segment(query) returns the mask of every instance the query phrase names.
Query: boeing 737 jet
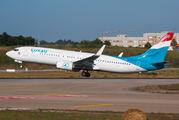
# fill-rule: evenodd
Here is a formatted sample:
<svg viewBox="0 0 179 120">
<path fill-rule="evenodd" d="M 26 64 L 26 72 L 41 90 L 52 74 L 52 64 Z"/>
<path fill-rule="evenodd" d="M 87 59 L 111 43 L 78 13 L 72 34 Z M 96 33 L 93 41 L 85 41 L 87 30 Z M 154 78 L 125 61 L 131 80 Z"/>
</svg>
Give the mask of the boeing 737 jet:
<svg viewBox="0 0 179 120">
<path fill-rule="evenodd" d="M 102 71 L 120 73 L 127 73 L 140 72 L 151 71 L 160 69 L 164 68 L 167 63 L 168 62 L 164 62 L 164 59 L 173 37 L 174 33 L 170 32 L 168 32 L 146 52 L 144 54 L 135 56 L 127 57 L 122 57 L 123 53 L 118 56 L 102 55 L 102 53 L 105 47 L 105 45 L 104 44 L 96 54 L 90 53 L 72 51 L 55 49 L 40 47 L 26 46 L 28 47 L 19 47 L 7 52 L 6 55 L 10 57 L 15 60 L 15 62 L 21 63 L 20 67 L 22 68 L 23 66 L 23 62 L 28 62 L 33 63 L 44 64 L 53 65 L 57 67 L 55 68 L 66 70 L 74 71 L 78 71 L 83 70 L 83 71 L 81 75 L 85 77 L 90 77 L 90 73 L 87 71 Z"/>
</svg>

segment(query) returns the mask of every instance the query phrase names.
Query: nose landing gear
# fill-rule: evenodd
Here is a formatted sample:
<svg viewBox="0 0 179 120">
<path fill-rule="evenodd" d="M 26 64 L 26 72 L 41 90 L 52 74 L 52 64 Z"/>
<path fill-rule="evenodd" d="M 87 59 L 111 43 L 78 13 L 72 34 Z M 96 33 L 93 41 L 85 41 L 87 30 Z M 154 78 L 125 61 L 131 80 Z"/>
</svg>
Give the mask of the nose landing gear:
<svg viewBox="0 0 179 120">
<path fill-rule="evenodd" d="M 86 72 L 83 70 L 84 71 L 80 74 L 84 77 L 90 77 L 90 73 L 88 71 Z"/>
<path fill-rule="evenodd" d="M 21 63 L 20 68 L 23 68 L 23 63 Z"/>
</svg>

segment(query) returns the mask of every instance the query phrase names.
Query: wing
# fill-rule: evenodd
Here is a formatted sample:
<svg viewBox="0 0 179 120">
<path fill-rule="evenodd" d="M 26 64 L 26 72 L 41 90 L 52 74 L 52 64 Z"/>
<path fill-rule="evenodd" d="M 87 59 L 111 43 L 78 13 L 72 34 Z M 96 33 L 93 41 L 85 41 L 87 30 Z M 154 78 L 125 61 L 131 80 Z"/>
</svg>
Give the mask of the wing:
<svg viewBox="0 0 179 120">
<path fill-rule="evenodd" d="M 73 63 L 75 66 L 76 67 L 80 69 L 87 70 L 93 70 L 93 66 L 95 65 L 94 62 L 94 60 L 98 58 L 98 56 L 99 58 L 102 53 L 105 47 L 105 46 L 104 44 L 96 54 L 86 58 L 73 62 Z"/>
</svg>

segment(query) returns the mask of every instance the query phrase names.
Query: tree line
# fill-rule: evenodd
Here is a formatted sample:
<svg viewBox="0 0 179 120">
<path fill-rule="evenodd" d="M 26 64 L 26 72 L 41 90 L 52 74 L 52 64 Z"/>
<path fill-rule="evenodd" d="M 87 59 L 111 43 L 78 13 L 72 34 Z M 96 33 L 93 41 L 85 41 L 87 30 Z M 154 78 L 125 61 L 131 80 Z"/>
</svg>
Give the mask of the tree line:
<svg viewBox="0 0 179 120">
<path fill-rule="evenodd" d="M 40 40 L 39 44 L 42 45 L 67 45 L 80 44 L 77 42 L 75 42 L 69 39 L 70 40 L 63 39 L 65 40 L 60 39 L 60 40 L 55 41 L 57 42 L 48 42 L 44 40 Z"/>
<path fill-rule="evenodd" d="M 34 45 L 35 43 L 35 39 L 31 37 L 24 37 L 21 35 L 17 36 L 13 36 L 9 35 L 5 32 L 1 35 L 0 36 L 0 46 L 10 46 L 25 45 Z"/>
<path fill-rule="evenodd" d="M 36 45 L 38 44 L 38 40 L 34 39 L 36 38 L 28 37 L 24 37 L 21 35 L 17 36 L 13 36 L 9 35 L 5 32 L 1 35 L 0 36 L 0 46 L 14 46 L 23 45 L 21 46 L 26 45 Z M 94 46 L 99 45 L 99 46 L 103 45 L 103 42 L 101 40 L 97 39 L 93 40 L 94 41 L 84 40 L 80 42 L 77 42 L 70 40 L 63 39 L 65 40 L 60 39 L 55 42 L 48 42 L 44 40 L 40 40 L 39 43 L 41 45 L 79 45 L 90 46 Z M 107 45 L 111 45 L 109 41 L 105 41 L 106 46 Z"/>
<path fill-rule="evenodd" d="M 103 43 L 101 40 L 97 39 L 96 39 L 92 41 L 87 40 L 83 40 L 80 42 L 75 42 L 71 40 L 65 40 L 67 39 L 61 40 L 62 39 L 58 40 L 55 42 L 48 42 L 44 40 L 42 40 L 40 41 L 40 45 L 79 45 L 90 46 L 99 45 L 103 45 Z M 112 44 L 108 41 L 104 41 L 106 42 L 104 44 L 109 45 L 110 45 Z"/>
</svg>

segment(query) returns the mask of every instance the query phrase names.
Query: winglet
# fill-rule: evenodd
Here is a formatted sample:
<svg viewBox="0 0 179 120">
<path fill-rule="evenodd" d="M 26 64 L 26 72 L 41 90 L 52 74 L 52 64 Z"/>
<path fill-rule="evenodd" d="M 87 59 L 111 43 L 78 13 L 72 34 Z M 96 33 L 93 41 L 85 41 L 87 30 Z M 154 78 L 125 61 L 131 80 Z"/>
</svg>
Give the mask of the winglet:
<svg viewBox="0 0 179 120">
<path fill-rule="evenodd" d="M 96 54 L 98 56 L 100 56 L 102 53 L 105 47 L 105 46 L 104 44 Z"/>
<path fill-rule="evenodd" d="M 122 51 L 118 56 L 118 57 L 122 57 L 123 53 Z"/>
</svg>

